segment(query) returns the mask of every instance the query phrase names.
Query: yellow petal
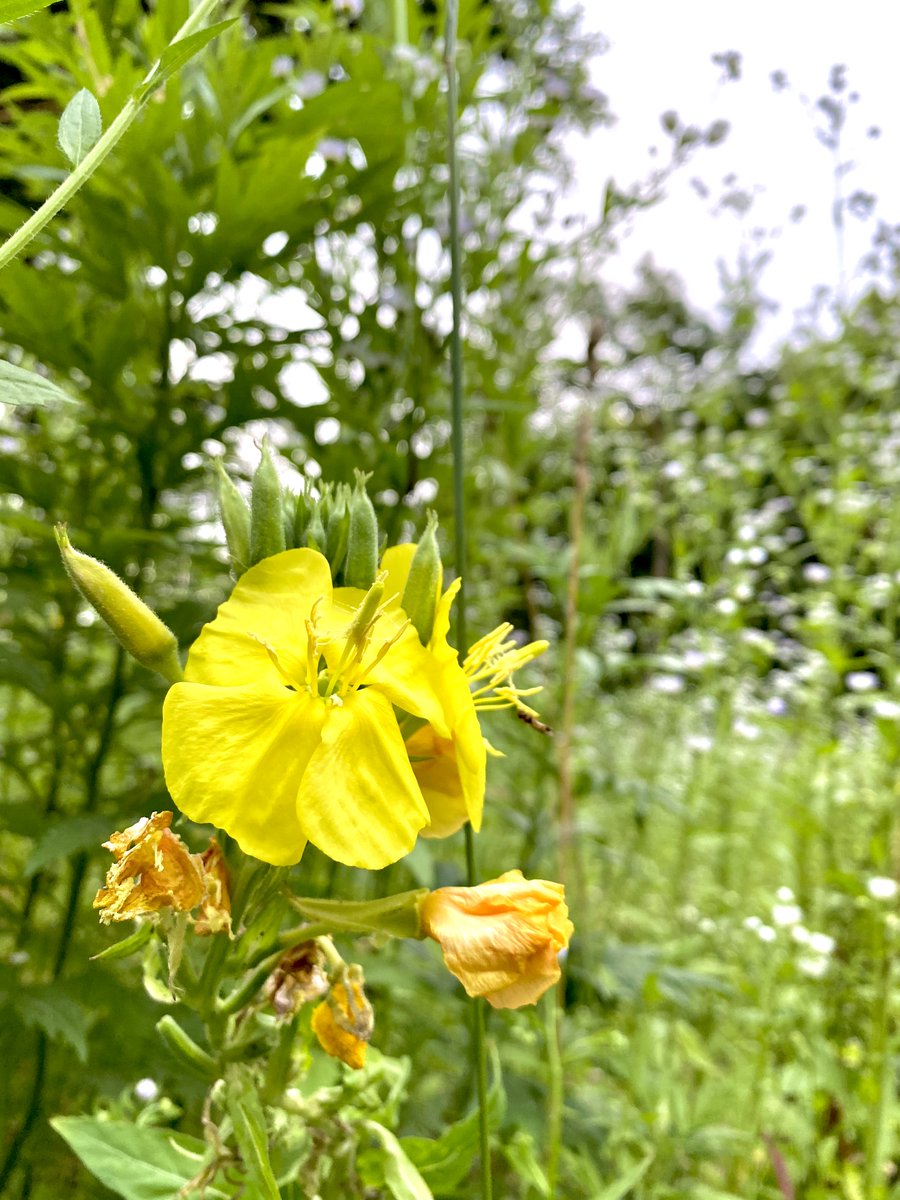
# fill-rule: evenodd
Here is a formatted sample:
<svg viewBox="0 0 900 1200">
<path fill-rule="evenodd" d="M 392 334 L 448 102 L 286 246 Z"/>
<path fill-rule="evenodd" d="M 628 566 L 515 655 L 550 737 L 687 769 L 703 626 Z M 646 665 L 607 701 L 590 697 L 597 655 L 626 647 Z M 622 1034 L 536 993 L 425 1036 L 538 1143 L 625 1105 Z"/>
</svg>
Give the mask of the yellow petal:
<svg viewBox="0 0 900 1200">
<path fill-rule="evenodd" d="M 386 573 L 384 597 L 386 604 L 400 606 L 408 577 L 411 564 L 417 547 L 416 543 L 408 543 L 387 548 L 383 554 L 379 570 Z"/>
<path fill-rule="evenodd" d="M 297 797 L 304 770 L 318 746 L 325 710 L 324 704 L 307 693 L 264 684 L 227 688 L 185 682 L 171 687 L 164 703 L 162 746 L 166 782 L 178 807 L 192 820 L 211 823 L 227 831 L 248 854 L 277 866 L 299 862 L 306 840 L 297 817 Z"/>
<path fill-rule="evenodd" d="M 438 601 L 432 635 L 429 645 L 433 652 L 440 658 L 445 661 L 450 658 L 457 659 L 457 652 L 448 642 L 450 627 L 450 614 L 453 603 L 460 589 L 462 582 L 461 578 L 456 578 L 450 584 Z"/>
<path fill-rule="evenodd" d="M 414 733 L 406 742 L 407 751 L 413 763 L 413 769 L 429 811 L 430 823 L 422 832 L 423 837 L 445 838 L 458 831 L 468 818 L 467 806 L 462 791 L 454 744 L 451 740 L 436 737 L 431 727 L 426 725 Z"/>
<path fill-rule="evenodd" d="M 345 696 L 342 706 L 328 708 L 319 746 L 311 758 L 304 776 L 298 802 L 299 821 L 304 836 L 330 857 L 349 866 L 379 869 L 400 859 L 413 848 L 417 832 L 428 822 L 428 812 L 415 779 L 390 701 L 372 687 Z"/>
<path fill-rule="evenodd" d="M 307 635 L 305 623 L 317 599 L 331 597 L 332 583 L 328 561 L 315 550 L 304 548 L 287 551 L 268 557 L 248 570 L 236 584 L 230 597 L 219 608 L 216 618 L 205 626 L 191 649 L 185 670 L 186 681 L 226 686 L 265 682 L 281 685 L 284 681 L 266 648 L 274 650 L 282 667 L 295 679 L 302 681 L 305 677 Z"/>
</svg>

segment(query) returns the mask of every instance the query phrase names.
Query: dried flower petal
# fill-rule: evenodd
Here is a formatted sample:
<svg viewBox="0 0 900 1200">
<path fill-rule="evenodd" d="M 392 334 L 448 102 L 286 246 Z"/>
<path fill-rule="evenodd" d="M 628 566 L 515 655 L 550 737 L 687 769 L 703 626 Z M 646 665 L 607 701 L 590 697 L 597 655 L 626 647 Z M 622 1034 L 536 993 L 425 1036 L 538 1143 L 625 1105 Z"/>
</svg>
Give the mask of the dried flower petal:
<svg viewBox="0 0 900 1200">
<path fill-rule="evenodd" d="M 179 836 L 170 831 L 172 812 L 162 812 L 143 819 L 122 832 L 115 832 L 104 845 L 111 850 L 116 860 L 107 875 L 105 886 L 98 891 L 92 905 L 100 911 L 100 920 L 105 924 L 155 913 L 167 908 L 182 912 L 195 908 L 203 896 L 204 885 L 199 856 L 192 855 Z"/>
</svg>

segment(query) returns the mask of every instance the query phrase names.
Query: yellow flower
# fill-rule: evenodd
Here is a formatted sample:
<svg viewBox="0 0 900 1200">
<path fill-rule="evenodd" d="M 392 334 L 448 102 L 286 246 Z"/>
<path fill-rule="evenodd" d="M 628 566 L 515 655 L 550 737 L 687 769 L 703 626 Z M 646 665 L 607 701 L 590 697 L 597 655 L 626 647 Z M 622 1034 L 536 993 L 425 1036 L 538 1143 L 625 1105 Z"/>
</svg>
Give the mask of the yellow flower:
<svg viewBox="0 0 900 1200">
<path fill-rule="evenodd" d="M 361 1069 L 365 1062 L 367 1045 L 372 1033 L 374 1022 L 372 1009 L 365 995 L 359 969 L 352 967 L 347 972 L 346 982 L 338 982 L 333 985 L 326 999 L 315 1008 L 312 1015 L 311 1025 L 322 1048 L 331 1056 L 339 1059 L 354 1069 Z"/>
<path fill-rule="evenodd" d="M 278 866 L 298 862 L 308 839 L 336 861 L 376 870 L 406 855 L 429 818 L 394 710 L 428 723 L 440 737 L 452 738 L 451 706 L 443 692 L 454 679 L 432 651 L 422 646 L 400 607 L 389 603 L 391 583 L 382 576 L 368 593 L 352 588 L 333 589 L 327 559 L 312 549 L 294 549 L 268 557 L 246 572 L 190 651 L 183 681 L 168 691 L 163 716 L 163 759 L 167 784 L 179 808 L 195 821 L 213 823 L 231 834 L 246 853 Z"/>
<path fill-rule="evenodd" d="M 441 674 L 439 692 L 443 704 L 445 720 L 451 731 L 449 737 L 433 723 L 408 732 L 406 742 L 413 769 L 429 810 L 430 823 L 421 833 L 427 837 L 443 837 L 456 832 L 468 819 L 476 831 L 480 828 L 485 787 L 487 746 L 481 732 L 477 712 L 512 707 L 531 721 L 538 715 L 521 700 L 541 689 L 522 690 L 513 685 L 511 675 L 546 650 L 548 643 L 540 640 L 520 647 L 508 639 L 513 626 L 504 623 L 473 646 L 460 667 L 456 650 L 448 642 L 451 608 L 460 586 L 460 579 L 454 580 L 437 601 L 434 625 L 428 647 Z M 408 544 L 390 548 L 383 555 L 382 570 L 386 573 L 385 597 L 402 597 L 416 545 Z"/>
<path fill-rule="evenodd" d="M 123 831 L 114 833 L 103 845 L 113 853 L 115 861 L 108 871 L 104 887 L 98 891 L 92 905 L 100 911 L 100 921 L 105 924 L 157 913 L 168 907 L 176 911 L 189 911 L 199 904 L 204 894 L 204 878 L 200 856 L 191 854 L 179 836 L 171 832 L 172 812 L 165 811 L 143 818 Z"/>
<path fill-rule="evenodd" d="M 483 996 L 494 1008 L 517 1008 L 534 1002 L 561 977 L 557 954 L 567 946 L 573 930 L 562 884 L 541 880 L 526 880 L 518 869 L 478 886 L 441 888 L 424 897 L 420 909 L 421 930 L 440 944 L 447 968 L 460 980 L 470 996 Z"/>
</svg>

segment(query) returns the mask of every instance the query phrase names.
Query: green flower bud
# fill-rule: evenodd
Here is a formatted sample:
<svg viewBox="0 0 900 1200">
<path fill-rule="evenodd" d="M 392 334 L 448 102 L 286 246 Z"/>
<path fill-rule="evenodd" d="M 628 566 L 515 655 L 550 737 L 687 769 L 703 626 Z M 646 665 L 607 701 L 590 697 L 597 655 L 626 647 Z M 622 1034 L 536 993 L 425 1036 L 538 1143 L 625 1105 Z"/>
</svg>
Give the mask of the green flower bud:
<svg viewBox="0 0 900 1200">
<path fill-rule="evenodd" d="M 224 527 L 231 564 L 236 578 L 240 577 L 250 564 L 250 510 L 248 504 L 223 466 L 220 460 L 216 460 L 216 468 L 218 475 L 218 500 L 221 519 Z"/>
<path fill-rule="evenodd" d="M 365 488 L 366 481 L 370 476 L 356 469 L 356 485 L 350 501 L 347 555 L 344 573 L 347 586 L 368 590 L 375 580 L 378 558 L 378 532 L 375 512 Z"/>
<path fill-rule="evenodd" d="M 65 525 L 56 525 L 55 534 L 65 568 L 78 591 L 88 601 L 111 630 L 128 653 L 143 665 L 157 672 L 172 683 L 182 680 L 182 672 L 175 635 L 141 599 L 105 564 L 74 549 L 70 543 Z"/>
<path fill-rule="evenodd" d="M 297 495 L 290 492 L 282 492 L 283 524 L 285 548 L 295 548 L 294 535 L 294 529 Z"/>
<path fill-rule="evenodd" d="M 433 629 L 437 602 L 442 581 L 442 563 L 436 536 L 437 516 L 432 511 L 428 515 L 426 528 L 415 551 L 401 602 L 402 607 L 409 617 L 423 645 L 428 645 Z"/>
<path fill-rule="evenodd" d="M 293 544 L 297 547 L 302 547 L 306 545 L 306 530 L 311 517 L 313 504 L 304 484 L 304 490 L 296 495 L 295 502 L 295 508 L 293 516 Z"/>
<path fill-rule="evenodd" d="M 268 445 L 268 439 L 263 439 L 260 462 L 254 475 L 252 486 L 250 540 L 250 565 L 254 565 L 263 559 L 281 552 L 286 549 L 281 488 Z"/>
<path fill-rule="evenodd" d="M 337 487 L 331 504 L 326 527 L 327 556 L 331 565 L 332 575 L 336 577 L 343 564 L 347 551 L 350 517 L 349 510 L 350 490 L 347 485 L 342 484 Z"/>
<path fill-rule="evenodd" d="M 191 1038 L 171 1015 L 167 1014 L 157 1022 L 156 1028 L 170 1050 L 184 1065 L 197 1071 L 201 1074 L 215 1079 L 218 1075 L 219 1069 L 216 1061 Z"/>
<path fill-rule="evenodd" d="M 317 503 L 312 510 L 305 534 L 305 543 L 308 547 L 318 551 L 324 555 L 326 548 L 326 534 L 321 515 L 320 507 Z"/>
</svg>

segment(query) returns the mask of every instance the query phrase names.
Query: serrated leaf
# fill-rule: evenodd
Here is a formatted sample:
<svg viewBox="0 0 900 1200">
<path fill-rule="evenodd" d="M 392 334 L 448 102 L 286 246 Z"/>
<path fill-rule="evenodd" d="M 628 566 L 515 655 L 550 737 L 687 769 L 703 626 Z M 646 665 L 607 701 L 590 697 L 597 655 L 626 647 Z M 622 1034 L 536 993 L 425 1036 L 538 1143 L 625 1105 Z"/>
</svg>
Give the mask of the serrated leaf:
<svg viewBox="0 0 900 1200">
<path fill-rule="evenodd" d="M 196 1178 L 209 1159 L 208 1147 L 201 1140 L 167 1130 L 133 1125 L 126 1122 L 78 1116 L 52 1118 L 50 1123 L 90 1172 L 110 1189 L 127 1200 L 172 1200 L 188 1182 Z M 206 1185 L 205 1195 L 216 1200 L 225 1200 L 235 1194 L 233 1185 Z"/>
<path fill-rule="evenodd" d="M 109 818 L 93 814 L 61 819 L 42 833 L 25 865 L 24 874 L 29 877 L 50 863 L 78 851 L 98 847 L 111 831 L 109 827 Z"/>
<path fill-rule="evenodd" d="M 0 0 L 0 24 L 10 22 L 32 14 L 50 5 L 54 0 Z"/>
<path fill-rule="evenodd" d="M 98 102 L 91 92 L 83 88 L 71 100 L 60 117 L 58 133 L 59 145 L 73 166 L 77 167 L 83 160 L 99 139 L 102 132 L 102 120 Z"/>
<path fill-rule="evenodd" d="M 70 405 L 75 403 L 72 397 L 43 376 L 9 363 L 0 361 L 0 402 L 18 406 L 46 407 L 52 404 L 61 404 Z"/>
<path fill-rule="evenodd" d="M 156 90 L 211 41 L 227 28 L 234 24 L 237 18 L 232 18 L 211 25 L 173 43 L 161 55 L 156 69 L 141 90 L 141 98 L 145 97 L 148 93 Z"/>
<path fill-rule="evenodd" d="M 16 1005 L 25 1023 L 41 1029 L 53 1040 L 61 1040 L 70 1046 L 81 1062 L 86 1062 L 88 1054 L 87 1041 L 87 1022 L 84 1012 L 73 999 L 49 988 L 21 991 L 16 998 Z"/>
<path fill-rule="evenodd" d="M 384 1173 L 387 1186 L 395 1200 L 433 1200 L 432 1192 L 394 1134 L 376 1121 L 366 1121 L 366 1128 L 380 1141 L 384 1154 Z"/>
</svg>

